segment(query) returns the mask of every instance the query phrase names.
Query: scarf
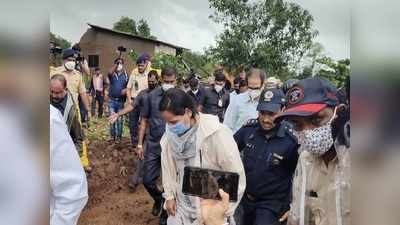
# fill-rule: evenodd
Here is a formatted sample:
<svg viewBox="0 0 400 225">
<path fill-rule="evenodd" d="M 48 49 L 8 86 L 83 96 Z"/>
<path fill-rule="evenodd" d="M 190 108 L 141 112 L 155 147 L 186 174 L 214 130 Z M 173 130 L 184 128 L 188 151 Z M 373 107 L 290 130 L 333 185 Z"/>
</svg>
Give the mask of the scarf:
<svg viewBox="0 0 400 225">
<path fill-rule="evenodd" d="M 196 132 L 198 128 L 198 124 L 196 124 L 185 133 L 181 136 L 179 136 L 172 132 L 167 129 L 166 130 L 167 138 L 170 145 L 171 145 L 172 155 L 175 159 L 182 160 L 183 160 L 195 157 L 196 153 Z"/>
</svg>

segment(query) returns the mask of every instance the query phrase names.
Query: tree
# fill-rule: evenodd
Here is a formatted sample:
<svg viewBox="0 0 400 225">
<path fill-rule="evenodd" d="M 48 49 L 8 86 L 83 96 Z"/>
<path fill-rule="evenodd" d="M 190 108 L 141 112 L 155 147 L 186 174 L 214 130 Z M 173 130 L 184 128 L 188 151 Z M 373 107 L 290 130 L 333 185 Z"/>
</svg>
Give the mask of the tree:
<svg viewBox="0 0 400 225">
<path fill-rule="evenodd" d="M 139 35 L 143 37 L 149 38 L 151 36 L 150 31 L 150 29 L 148 24 L 145 20 L 141 19 L 142 20 L 139 20 L 137 28 L 138 32 L 138 36 Z"/>
<path fill-rule="evenodd" d="M 60 36 L 56 35 L 51 32 L 50 33 L 50 42 L 54 42 L 56 45 L 57 46 L 61 48 L 62 49 L 66 49 L 71 47 L 71 42 L 69 42 L 69 41 L 65 39 Z"/>
<path fill-rule="evenodd" d="M 251 3 L 245 0 L 209 0 L 211 8 L 215 9 L 214 15 L 209 16 L 213 21 L 224 25 L 224 30 L 219 36 L 215 47 L 210 47 L 210 52 L 231 71 L 239 65 L 244 65 L 257 67 L 265 69 L 272 76 L 282 77 L 294 73 L 290 70 L 290 66 L 299 62 L 303 55 L 311 46 L 312 40 L 318 33 L 312 27 L 313 18 L 308 11 L 301 8 L 298 4 L 286 2 L 282 0 L 273 0 L 253 2 Z"/>
<path fill-rule="evenodd" d="M 55 33 L 50 32 L 49 36 L 50 34 L 49 40 L 55 44 L 56 45 L 52 47 L 58 47 L 62 49 L 66 49 L 71 47 L 71 42 L 65 39 L 60 36 L 53 34 Z M 54 53 L 49 55 L 49 65 L 56 67 L 62 64 L 62 55 L 59 53 L 55 53 L 54 51 Z"/>
<path fill-rule="evenodd" d="M 317 75 L 326 78 L 336 85 L 337 87 L 341 87 L 344 86 L 347 78 L 350 74 L 350 59 L 344 59 L 336 61 L 329 57 L 324 57 L 318 60 L 318 61 L 322 66 L 320 70 L 318 71 Z"/>
<path fill-rule="evenodd" d="M 183 64 L 181 60 L 181 56 L 179 55 L 176 56 L 161 52 L 159 52 L 154 55 L 152 59 L 152 66 L 156 69 L 162 69 L 168 66 L 176 69 L 177 73 L 178 80 L 180 80 L 184 74 L 188 72 Z"/>
<path fill-rule="evenodd" d="M 142 19 L 140 19 L 138 23 L 133 19 L 128 17 L 122 16 L 119 21 L 115 22 L 113 26 L 113 30 L 120 31 L 128 33 L 139 36 L 156 40 L 157 38 L 153 35 L 151 34 L 151 30 L 146 20 Z"/>
<path fill-rule="evenodd" d="M 210 76 L 213 72 L 214 71 L 216 66 L 216 62 L 211 58 L 206 56 L 206 54 L 202 54 L 197 52 L 187 51 L 183 51 L 181 58 L 186 62 L 191 69 L 202 78 L 206 78 Z"/>
<path fill-rule="evenodd" d="M 136 35 L 138 34 L 136 26 L 136 21 L 128 17 L 122 16 L 119 21 L 115 22 L 113 26 L 113 30 L 120 31 Z"/>
</svg>

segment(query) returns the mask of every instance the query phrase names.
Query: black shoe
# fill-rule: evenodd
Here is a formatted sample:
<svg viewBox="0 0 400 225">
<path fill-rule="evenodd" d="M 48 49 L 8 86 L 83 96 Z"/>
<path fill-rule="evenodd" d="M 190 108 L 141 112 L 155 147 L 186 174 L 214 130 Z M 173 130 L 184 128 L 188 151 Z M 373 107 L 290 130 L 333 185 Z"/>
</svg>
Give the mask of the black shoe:
<svg viewBox="0 0 400 225">
<path fill-rule="evenodd" d="M 161 214 L 164 202 L 164 199 L 160 200 L 162 201 L 155 201 L 154 205 L 153 203 L 152 214 L 154 216 L 160 216 Z"/>
<path fill-rule="evenodd" d="M 168 217 L 166 210 L 163 209 L 161 214 L 160 217 L 160 225 L 167 225 L 167 221 Z"/>
</svg>

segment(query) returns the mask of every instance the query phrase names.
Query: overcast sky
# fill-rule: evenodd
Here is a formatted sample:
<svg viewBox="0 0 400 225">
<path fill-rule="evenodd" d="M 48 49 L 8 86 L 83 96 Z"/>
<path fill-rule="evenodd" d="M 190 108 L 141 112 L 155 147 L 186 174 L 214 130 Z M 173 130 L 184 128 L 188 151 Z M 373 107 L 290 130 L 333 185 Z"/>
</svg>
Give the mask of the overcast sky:
<svg viewBox="0 0 400 225">
<path fill-rule="evenodd" d="M 116 0 L 112 1 L 106 0 L 89 0 L 81 1 L 70 0 L 68 1 L 53 1 L 54 8 L 51 10 L 50 21 L 50 30 L 54 33 L 61 36 L 74 43 L 79 41 L 80 37 L 88 29 L 87 22 L 108 28 L 112 28 L 114 22 L 118 21 L 121 16 L 128 16 L 138 21 L 142 18 L 148 21 L 152 34 L 156 36 L 159 40 L 167 42 L 197 51 L 202 51 L 205 47 L 215 44 L 216 37 L 222 29 L 220 25 L 213 23 L 208 17 L 213 11 L 209 7 L 208 0 Z M 314 26 L 319 31 L 319 35 L 316 40 L 323 44 L 328 55 L 336 59 L 350 57 L 350 9 L 348 0 L 296 0 L 302 7 L 310 11 L 314 18 Z"/>
</svg>

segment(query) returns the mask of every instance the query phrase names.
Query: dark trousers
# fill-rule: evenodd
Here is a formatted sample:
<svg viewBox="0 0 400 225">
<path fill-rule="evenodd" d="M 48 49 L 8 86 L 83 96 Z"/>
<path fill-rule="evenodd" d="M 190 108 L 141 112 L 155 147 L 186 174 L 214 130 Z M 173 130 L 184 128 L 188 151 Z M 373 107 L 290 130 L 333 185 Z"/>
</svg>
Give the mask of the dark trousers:
<svg viewBox="0 0 400 225">
<path fill-rule="evenodd" d="M 81 122 L 84 123 L 88 121 L 88 111 L 87 111 L 85 106 L 80 96 L 78 96 L 79 108 L 80 108 Z"/>
<path fill-rule="evenodd" d="M 242 219 L 242 224 L 245 225 L 281 225 L 286 223 L 286 220 L 282 223 L 279 222 L 279 218 L 286 212 L 278 213 L 271 209 L 271 208 L 270 204 L 269 204 L 264 201 L 252 201 L 248 199 L 244 196 L 240 204 L 242 208 L 243 212 Z"/>
<path fill-rule="evenodd" d="M 161 168 L 161 147 L 159 143 L 160 142 L 156 142 L 147 140 L 146 144 L 147 143 L 144 157 L 143 174 L 143 184 L 147 191 L 151 196 L 155 202 L 160 202 L 162 199 L 162 193 L 157 186 L 157 180 L 160 176 Z"/>
<path fill-rule="evenodd" d="M 135 172 L 132 177 L 131 184 L 136 186 L 142 183 L 143 181 L 143 174 L 144 160 L 137 160 L 136 163 L 136 167 Z"/>
<path fill-rule="evenodd" d="M 138 142 L 138 130 L 139 126 L 140 110 L 138 107 L 135 107 L 134 110 L 129 113 L 129 125 L 131 140 L 132 145 L 136 146 Z"/>
<path fill-rule="evenodd" d="M 92 116 L 95 116 L 96 106 L 96 102 L 98 105 L 98 117 L 102 117 L 103 113 L 103 109 L 104 99 L 103 93 L 100 91 L 96 91 L 94 96 L 93 97 L 91 108 L 91 112 Z"/>
</svg>

